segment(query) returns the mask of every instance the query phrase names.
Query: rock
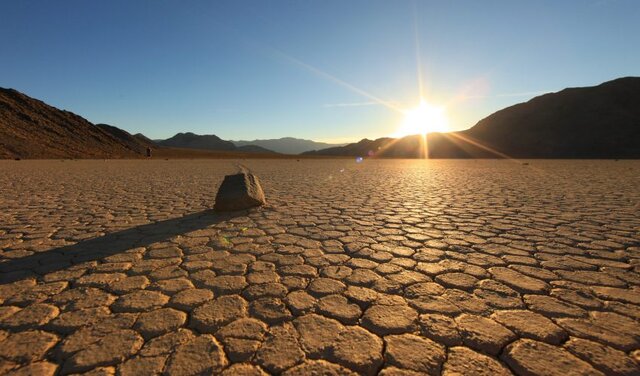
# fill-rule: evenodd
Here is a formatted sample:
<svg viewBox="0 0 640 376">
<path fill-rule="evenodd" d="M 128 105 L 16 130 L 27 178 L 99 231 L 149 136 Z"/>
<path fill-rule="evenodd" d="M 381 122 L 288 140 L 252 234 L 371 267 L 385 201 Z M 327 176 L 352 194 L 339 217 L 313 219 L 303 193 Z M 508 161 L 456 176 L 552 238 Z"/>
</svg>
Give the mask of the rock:
<svg viewBox="0 0 640 376">
<path fill-rule="evenodd" d="M 224 180 L 219 188 L 216 196 L 214 210 L 219 211 L 235 211 L 247 209 L 254 207 L 263 205 L 266 203 L 264 195 L 258 179 L 255 175 L 243 172 L 238 174 L 225 176 Z"/>
<path fill-rule="evenodd" d="M 501 357 L 518 375 L 535 375 L 564 376 L 593 375 L 603 375 L 602 373 L 594 369 L 587 363 L 579 359 L 564 349 L 529 339 L 521 339 L 507 346 L 504 351 Z"/>
</svg>

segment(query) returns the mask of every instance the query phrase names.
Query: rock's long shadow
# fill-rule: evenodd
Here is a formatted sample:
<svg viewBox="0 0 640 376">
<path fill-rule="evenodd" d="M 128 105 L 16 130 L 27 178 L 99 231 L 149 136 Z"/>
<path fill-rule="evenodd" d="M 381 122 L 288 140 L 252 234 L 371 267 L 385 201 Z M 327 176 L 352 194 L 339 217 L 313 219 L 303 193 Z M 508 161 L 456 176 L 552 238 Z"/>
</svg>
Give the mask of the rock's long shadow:
<svg viewBox="0 0 640 376">
<path fill-rule="evenodd" d="M 8 283 L 27 278 L 39 277 L 45 274 L 65 269 L 80 263 L 99 260 L 108 256 L 120 253 L 133 248 L 147 246 L 153 243 L 163 241 L 175 236 L 207 227 L 247 213 L 240 212 L 220 214 L 209 210 L 186 215 L 182 217 L 146 224 L 87 240 L 71 245 L 57 248 L 15 259 L 7 259 L 0 261 L 0 283 Z"/>
</svg>

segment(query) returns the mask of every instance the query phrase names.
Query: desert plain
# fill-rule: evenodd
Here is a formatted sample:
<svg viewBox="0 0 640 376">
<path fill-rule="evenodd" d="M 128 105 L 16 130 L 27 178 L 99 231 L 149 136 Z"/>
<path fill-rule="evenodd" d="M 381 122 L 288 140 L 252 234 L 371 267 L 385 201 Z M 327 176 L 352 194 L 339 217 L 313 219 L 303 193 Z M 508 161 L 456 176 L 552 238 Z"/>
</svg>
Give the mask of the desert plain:
<svg viewBox="0 0 640 376">
<path fill-rule="evenodd" d="M 485 375 L 640 375 L 640 161 L 466 160 L 288 160 L 46 160 L 0 161 L 0 374 L 33 375 L 81 374 L 106 375 L 284 374 Z M 260 178 L 268 206 L 243 212 L 213 213 L 215 193 L 225 174 L 235 173 L 240 162 Z"/>
</svg>

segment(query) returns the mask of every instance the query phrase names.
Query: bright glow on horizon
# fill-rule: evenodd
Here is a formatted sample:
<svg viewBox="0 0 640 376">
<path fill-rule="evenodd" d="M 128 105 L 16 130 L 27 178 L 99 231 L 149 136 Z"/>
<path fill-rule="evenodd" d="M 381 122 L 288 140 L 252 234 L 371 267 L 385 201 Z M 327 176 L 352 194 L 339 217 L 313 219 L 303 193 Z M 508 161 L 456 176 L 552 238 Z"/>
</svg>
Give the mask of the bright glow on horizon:
<svg viewBox="0 0 640 376">
<path fill-rule="evenodd" d="M 445 111 L 443 107 L 436 106 L 425 101 L 421 100 L 420 104 L 416 107 L 412 109 L 404 111 L 405 116 L 402 124 L 393 136 L 396 137 L 401 137 L 418 134 L 423 135 L 434 132 L 449 132 L 448 120 Z"/>
</svg>

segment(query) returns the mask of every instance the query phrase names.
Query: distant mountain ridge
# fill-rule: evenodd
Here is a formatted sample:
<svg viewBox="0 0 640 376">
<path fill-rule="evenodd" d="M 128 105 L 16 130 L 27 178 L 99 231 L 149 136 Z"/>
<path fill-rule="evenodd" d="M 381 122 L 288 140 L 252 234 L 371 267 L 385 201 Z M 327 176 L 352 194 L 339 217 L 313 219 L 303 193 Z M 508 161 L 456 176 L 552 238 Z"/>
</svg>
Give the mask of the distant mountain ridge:
<svg viewBox="0 0 640 376">
<path fill-rule="evenodd" d="M 224 140 L 214 135 L 198 135 L 191 132 L 184 133 L 178 133 L 172 137 L 165 140 L 156 141 L 157 144 L 162 146 L 186 148 L 210 150 L 234 150 L 236 146 L 232 143 Z"/>
<path fill-rule="evenodd" d="M 233 142 L 224 140 L 215 135 L 200 135 L 189 132 L 184 133 L 179 133 L 168 139 L 164 140 L 155 140 L 156 144 L 163 146 L 170 147 L 205 150 L 228 151 L 239 151 L 259 153 L 273 153 L 273 151 L 256 145 L 250 145 L 236 146 Z"/>
<path fill-rule="evenodd" d="M 468 130 L 448 133 L 433 133 L 428 135 L 425 150 L 420 136 L 410 136 L 399 139 L 382 138 L 375 140 L 364 139 L 359 142 L 340 147 L 305 153 L 311 155 L 352 156 L 363 156 L 416 158 L 427 149 L 429 158 L 501 158 L 505 157 L 524 158 L 640 158 L 640 77 L 625 77 L 591 87 L 570 88 L 536 97 L 527 102 L 510 106 L 487 117 Z"/>
<path fill-rule="evenodd" d="M 147 146 L 144 142 L 134 137 L 127 132 L 117 128 L 106 125 L 95 125 L 80 116 L 68 111 L 58 109 L 39 100 L 30 97 L 13 89 L 0 88 L 0 158 L 133 158 L 142 156 Z"/>
<path fill-rule="evenodd" d="M 483 119 L 470 129 L 458 132 L 429 134 L 425 139 L 420 136 L 408 136 L 400 139 L 382 138 L 374 140 L 364 139 L 356 143 L 303 152 L 309 155 L 415 158 L 424 156 L 425 150 L 430 158 L 493 158 L 497 157 L 532 158 L 640 158 L 640 77 L 625 77 L 591 87 L 570 88 L 536 97 L 526 102 L 507 107 Z M 124 130 L 108 124 L 94 124 L 72 112 L 61 110 L 12 89 L 0 88 L 0 158 L 137 158 L 145 156 L 147 147 L 157 148 L 161 155 L 218 155 L 226 157 L 245 156 L 279 157 L 272 151 L 248 141 L 225 141 L 214 135 L 198 135 L 190 132 L 177 134 L 169 139 L 153 141 L 141 134 L 132 135 Z M 293 153 L 296 149 L 328 144 L 291 138 L 273 140 L 255 140 L 263 145 L 270 142 L 278 151 Z"/>
<path fill-rule="evenodd" d="M 251 141 L 230 141 L 237 146 L 256 145 L 279 153 L 288 154 L 298 154 L 309 151 L 342 146 L 347 144 L 334 144 L 290 137 L 284 137 L 277 139 L 259 139 Z"/>
</svg>

